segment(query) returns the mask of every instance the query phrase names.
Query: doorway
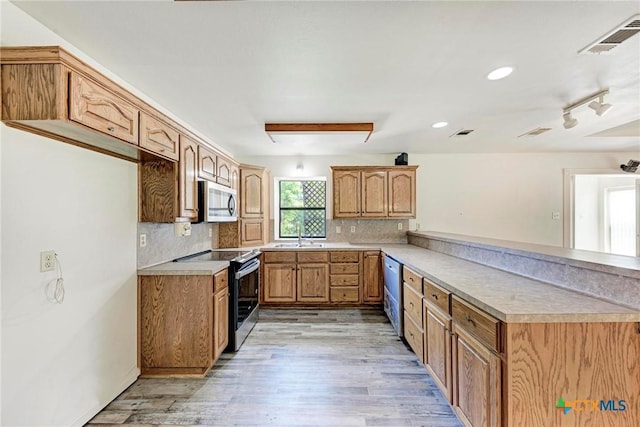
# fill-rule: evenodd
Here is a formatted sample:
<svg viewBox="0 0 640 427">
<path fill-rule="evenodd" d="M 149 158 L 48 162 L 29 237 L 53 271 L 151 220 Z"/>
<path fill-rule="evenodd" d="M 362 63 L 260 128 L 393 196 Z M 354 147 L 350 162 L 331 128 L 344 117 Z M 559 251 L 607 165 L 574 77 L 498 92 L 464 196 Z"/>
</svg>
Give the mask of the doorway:
<svg viewBox="0 0 640 427">
<path fill-rule="evenodd" d="M 569 183 L 569 212 L 565 212 L 565 232 L 569 228 L 569 233 L 565 233 L 565 247 L 630 256 L 640 256 L 640 179 L 637 175 L 614 173 L 610 171 L 565 171 L 565 186 L 568 177 Z M 569 220 L 567 225 L 567 215 Z"/>
</svg>

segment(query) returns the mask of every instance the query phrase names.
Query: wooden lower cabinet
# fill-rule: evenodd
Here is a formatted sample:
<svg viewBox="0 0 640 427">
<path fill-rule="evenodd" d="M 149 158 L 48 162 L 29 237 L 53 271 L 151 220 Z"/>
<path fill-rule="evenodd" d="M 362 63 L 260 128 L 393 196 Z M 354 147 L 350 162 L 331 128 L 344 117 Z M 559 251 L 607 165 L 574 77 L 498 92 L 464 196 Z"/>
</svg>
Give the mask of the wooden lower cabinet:
<svg viewBox="0 0 640 427">
<path fill-rule="evenodd" d="M 218 359 L 227 346 L 229 341 L 229 292 L 228 288 L 215 292 L 213 299 L 213 308 L 215 319 L 213 342 L 214 350 L 214 361 Z"/>
<path fill-rule="evenodd" d="M 430 374 L 435 383 L 448 401 L 452 403 L 452 392 L 451 339 L 451 316 L 429 303 L 425 299 L 423 308 L 424 342 L 424 364 L 426 369 Z"/>
<path fill-rule="evenodd" d="M 382 260 L 380 251 L 365 251 L 363 261 L 363 303 L 382 303 L 383 299 L 383 285 L 381 264 Z"/>
<path fill-rule="evenodd" d="M 453 405 L 456 413 L 465 425 L 476 427 L 492 427 L 501 425 L 501 359 L 494 354 L 477 340 L 460 328 L 454 325 L 453 366 Z"/>
<path fill-rule="evenodd" d="M 216 281 L 212 276 L 202 275 L 163 275 L 138 277 L 138 345 L 140 370 L 143 376 L 204 376 L 228 344 L 228 292 L 227 269 L 216 274 Z"/>
<path fill-rule="evenodd" d="M 414 321 L 407 311 L 404 311 L 404 337 L 407 342 L 418 358 L 423 363 L 423 337 L 424 333 L 422 327 Z"/>
<path fill-rule="evenodd" d="M 297 302 L 329 302 L 329 266 L 326 262 L 322 264 L 297 264 Z"/>
<path fill-rule="evenodd" d="M 296 302 L 297 287 L 296 289 L 296 263 L 276 264 L 265 263 L 264 267 L 263 292 L 263 300 L 267 303 Z"/>
</svg>

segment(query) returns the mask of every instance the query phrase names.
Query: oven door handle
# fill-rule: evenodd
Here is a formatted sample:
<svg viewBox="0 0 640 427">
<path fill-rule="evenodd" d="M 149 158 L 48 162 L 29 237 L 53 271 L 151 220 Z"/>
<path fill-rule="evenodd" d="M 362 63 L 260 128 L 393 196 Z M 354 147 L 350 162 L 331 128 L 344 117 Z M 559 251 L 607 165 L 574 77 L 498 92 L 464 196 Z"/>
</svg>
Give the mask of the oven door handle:
<svg viewBox="0 0 640 427">
<path fill-rule="evenodd" d="M 255 260 L 248 263 L 246 267 L 244 267 L 238 271 L 235 275 L 235 279 L 238 280 L 254 272 L 259 269 L 260 263 L 259 259 L 255 259 Z"/>
</svg>

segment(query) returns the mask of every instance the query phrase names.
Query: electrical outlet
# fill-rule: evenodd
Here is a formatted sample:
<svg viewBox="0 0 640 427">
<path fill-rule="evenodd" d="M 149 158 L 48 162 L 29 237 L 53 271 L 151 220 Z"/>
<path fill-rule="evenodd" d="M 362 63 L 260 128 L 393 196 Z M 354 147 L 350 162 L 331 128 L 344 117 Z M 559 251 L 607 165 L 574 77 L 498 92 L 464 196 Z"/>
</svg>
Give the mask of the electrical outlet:
<svg viewBox="0 0 640 427">
<path fill-rule="evenodd" d="M 341 226 L 336 226 L 336 234 L 341 234 Z"/>
<path fill-rule="evenodd" d="M 559 220 L 560 218 L 560 212 L 552 212 L 552 219 L 555 220 Z"/>
<path fill-rule="evenodd" d="M 139 237 L 139 246 L 142 247 L 146 247 L 147 242 L 147 238 L 146 234 L 140 234 Z"/>
<path fill-rule="evenodd" d="M 351 226 L 350 228 L 350 232 L 353 233 L 357 232 L 356 231 L 356 226 Z"/>
<path fill-rule="evenodd" d="M 418 223 L 416 223 L 415 228 L 416 231 L 419 231 L 420 229 L 420 224 Z"/>
<path fill-rule="evenodd" d="M 209 227 L 208 231 L 209 237 L 212 237 L 213 235 L 213 231 L 211 227 Z"/>
<path fill-rule="evenodd" d="M 45 251 L 40 253 L 40 271 L 43 272 L 50 271 L 54 270 L 55 262 L 55 250 L 50 251 Z"/>
<path fill-rule="evenodd" d="M 403 228 L 403 226 L 402 222 L 399 222 L 397 228 L 398 226 L 398 229 L 400 232 Z"/>
</svg>

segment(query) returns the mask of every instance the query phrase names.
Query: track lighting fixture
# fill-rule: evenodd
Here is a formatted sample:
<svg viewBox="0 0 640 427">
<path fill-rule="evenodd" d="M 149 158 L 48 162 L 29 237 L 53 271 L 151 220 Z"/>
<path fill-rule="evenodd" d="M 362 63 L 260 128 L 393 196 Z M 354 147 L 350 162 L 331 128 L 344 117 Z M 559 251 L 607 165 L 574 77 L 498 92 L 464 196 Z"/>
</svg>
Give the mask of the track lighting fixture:
<svg viewBox="0 0 640 427">
<path fill-rule="evenodd" d="M 612 107 L 612 105 L 604 102 L 604 96 L 608 94 L 610 90 L 606 89 L 588 96 L 574 103 L 569 105 L 563 109 L 563 117 L 564 121 L 563 125 L 565 129 L 569 129 L 575 127 L 578 123 L 576 119 L 572 117 L 571 113 L 573 109 L 588 103 L 588 107 L 595 111 L 596 115 L 601 116 L 605 115 Z"/>
<path fill-rule="evenodd" d="M 572 117 L 570 112 L 567 112 L 563 114 L 564 123 L 563 125 L 565 129 L 569 129 L 574 127 L 578 124 L 576 119 Z"/>
</svg>

